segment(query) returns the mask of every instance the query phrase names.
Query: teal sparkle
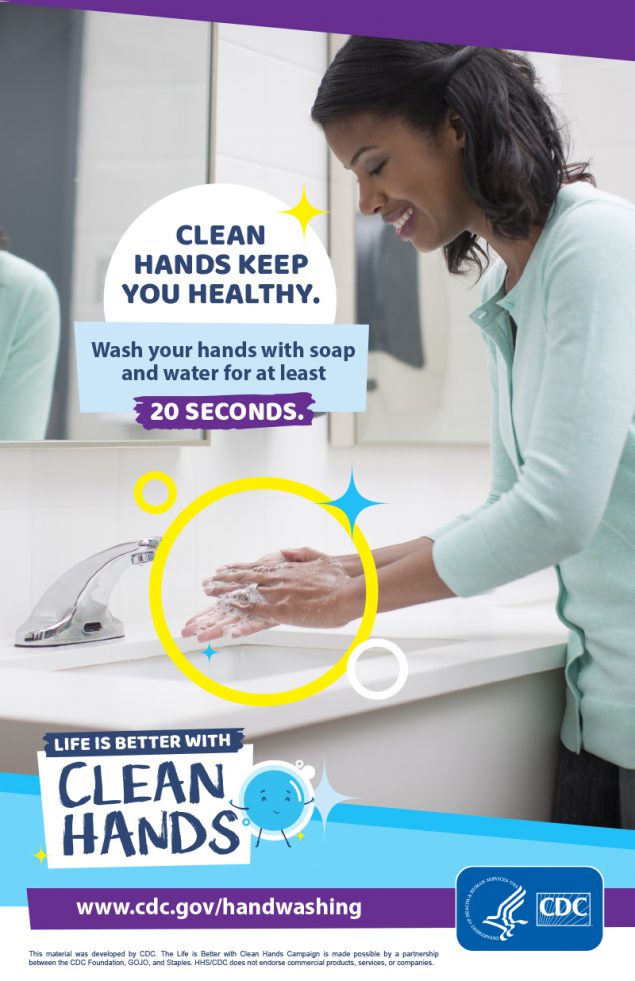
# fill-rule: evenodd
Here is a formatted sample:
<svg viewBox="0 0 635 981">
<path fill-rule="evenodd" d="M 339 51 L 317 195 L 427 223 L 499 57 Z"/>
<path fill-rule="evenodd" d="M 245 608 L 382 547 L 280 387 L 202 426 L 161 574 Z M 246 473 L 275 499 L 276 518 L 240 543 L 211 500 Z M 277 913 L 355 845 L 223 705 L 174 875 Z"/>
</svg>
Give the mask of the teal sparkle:
<svg viewBox="0 0 635 981">
<path fill-rule="evenodd" d="M 212 655 L 216 654 L 218 652 L 212 648 L 210 644 L 208 644 L 207 648 L 202 652 L 208 659 L 208 664 L 211 659 Z"/>
<path fill-rule="evenodd" d="M 351 536 L 353 533 L 359 514 L 367 508 L 384 503 L 385 502 L 375 501 L 365 497 L 360 493 L 355 483 L 353 469 L 351 469 L 350 481 L 346 492 L 339 498 L 324 503 L 324 506 L 329 506 L 336 507 L 346 515 L 349 522 Z"/>
</svg>

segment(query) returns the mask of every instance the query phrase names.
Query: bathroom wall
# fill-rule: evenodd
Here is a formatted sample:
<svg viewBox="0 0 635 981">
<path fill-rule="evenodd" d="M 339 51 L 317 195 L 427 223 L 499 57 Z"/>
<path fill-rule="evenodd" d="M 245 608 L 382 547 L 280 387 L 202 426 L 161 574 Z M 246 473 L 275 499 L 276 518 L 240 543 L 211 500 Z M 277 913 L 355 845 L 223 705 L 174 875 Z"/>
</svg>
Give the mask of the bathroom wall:
<svg viewBox="0 0 635 981">
<path fill-rule="evenodd" d="M 210 54 L 212 35 L 210 25 L 202 22 L 127 15 L 124 28 L 119 14 L 87 12 L 84 19 L 73 268 L 72 305 L 74 320 L 101 320 L 103 285 L 110 257 L 122 234 L 140 213 L 159 199 L 182 188 L 208 180 Z M 88 442 L 107 434 L 112 442 L 138 437 L 134 416 L 114 418 L 80 413 L 74 372 L 69 397 L 69 438 Z"/>
<path fill-rule="evenodd" d="M 74 562 L 116 542 L 163 531 L 173 515 L 151 516 L 141 513 L 133 501 L 133 483 L 143 471 L 162 469 L 174 476 L 180 489 L 178 503 L 185 503 L 204 490 L 228 480 L 262 474 L 291 477 L 337 496 L 346 484 L 352 463 L 362 491 L 389 504 L 366 513 L 362 525 L 372 542 L 419 534 L 450 512 L 477 502 L 486 485 L 486 451 L 369 448 L 335 451 L 328 446 L 326 418 L 320 418 L 310 430 L 214 433 L 211 448 L 132 447 L 119 449 L 58 446 L 0 449 L 0 533 L 4 558 L 0 594 L 0 636 L 11 636 L 47 586 Z M 220 26 L 217 71 L 217 180 L 254 185 L 293 203 L 305 181 L 310 199 L 319 207 L 327 208 L 327 153 L 321 135 L 308 118 L 312 98 L 327 61 L 325 35 L 229 26 Z M 221 561 L 254 556 L 278 544 L 304 542 L 327 548 L 330 525 L 308 505 L 285 508 L 283 495 L 250 495 L 249 515 L 214 527 L 214 533 L 194 540 L 189 556 L 176 555 L 170 574 L 170 613 L 187 616 L 205 605 L 201 594 L 192 595 L 191 582 Z M 130 621 L 147 620 L 147 569 L 129 569 L 113 599 L 113 610 Z M 334 521 L 332 548 L 348 547 Z M 326 218 L 317 218 L 313 226 L 326 238 Z"/>
<path fill-rule="evenodd" d="M 373 545 L 415 536 L 482 500 L 487 488 L 488 455 L 486 447 L 357 447 L 351 450 L 333 450 L 327 442 L 327 419 L 321 418 L 310 429 L 215 433 L 211 447 L 161 448 L 156 446 L 115 449 L 45 446 L 0 449 L 0 536 L 3 557 L 0 594 L 0 636 L 10 636 L 45 588 L 74 562 L 120 540 L 161 532 L 172 517 L 141 514 L 131 496 L 136 478 L 146 470 L 165 470 L 176 479 L 179 489 L 178 507 L 206 489 L 237 477 L 267 474 L 294 478 L 337 496 L 344 490 L 352 464 L 360 490 L 385 504 L 365 512 L 360 524 Z M 327 156 L 321 136 L 307 119 L 311 101 L 327 58 L 324 35 L 221 26 L 218 53 L 217 124 L 218 180 L 255 185 L 293 203 L 305 181 L 310 199 L 319 207 L 327 207 Z M 279 543 L 330 546 L 322 515 L 308 507 L 284 508 L 282 495 L 253 495 L 248 518 L 216 523 L 214 534 L 195 537 L 189 555 L 177 554 L 170 578 L 172 615 L 187 616 L 205 605 L 192 592 L 191 582 L 220 562 L 250 557 Z M 584 80 L 584 72 L 565 71 L 567 110 L 585 115 L 585 139 L 594 146 L 596 130 L 614 141 L 610 151 L 596 154 L 604 171 L 618 183 L 620 193 L 634 197 L 628 163 L 635 154 L 635 140 L 625 130 L 608 127 L 603 110 L 606 97 Z M 147 569 L 128 570 L 113 601 L 113 610 L 130 621 L 147 620 Z M 612 111 L 616 120 L 629 119 L 628 86 L 614 86 Z M 319 218 L 314 225 L 325 235 L 326 222 Z M 599 69 L 609 77 L 612 65 Z M 619 64 L 613 68 L 618 79 L 622 70 Z M 341 533 L 334 527 L 332 541 Z"/>
<path fill-rule="evenodd" d="M 635 134 L 628 120 L 632 118 L 632 95 L 635 82 L 635 66 L 634 62 L 545 54 L 533 55 L 534 62 L 554 103 L 568 123 L 572 141 L 571 160 L 589 160 L 599 187 L 635 202 Z"/>
</svg>

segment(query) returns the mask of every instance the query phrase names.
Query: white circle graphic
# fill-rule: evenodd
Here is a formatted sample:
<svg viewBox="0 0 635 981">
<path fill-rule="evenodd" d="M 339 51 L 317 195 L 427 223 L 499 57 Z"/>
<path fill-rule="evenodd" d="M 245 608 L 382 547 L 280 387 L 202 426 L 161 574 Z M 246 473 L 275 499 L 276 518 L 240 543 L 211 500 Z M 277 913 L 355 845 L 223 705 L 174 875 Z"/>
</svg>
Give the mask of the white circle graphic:
<svg viewBox="0 0 635 981">
<path fill-rule="evenodd" d="M 394 642 L 388 640 L 370 638 L 357 646 L 350 655 L 347 665 L 347 674 L 351 685 L 358 694 L 368 699 L 377 701 L 389 699 L 399 692 L 406 682 L 408 674 L 408 666 L 406 657 L 402 649 Z M 382 690 L 375 690 L 367 688 L 359 679 L 356 672 L 356 667 L 360 656 L 369 649 L 384 649 L 394 656 L 398 665 L 398 675 L 392 685 Z"/>
<path fill-rule="evenodd" d="M 335 322 L 336 296 L 335 280 L 327 250 L 309 224 L 304 234 L 300 219 L 286 212 L 292 205 L 258 189 L 232 184 L 205 184 L 182 189 L 153 204 L 129 226 L 114 250 L 106 276 L 104 292 L 105 321 L 132 323 L 331 324 Z"/>
</svg>

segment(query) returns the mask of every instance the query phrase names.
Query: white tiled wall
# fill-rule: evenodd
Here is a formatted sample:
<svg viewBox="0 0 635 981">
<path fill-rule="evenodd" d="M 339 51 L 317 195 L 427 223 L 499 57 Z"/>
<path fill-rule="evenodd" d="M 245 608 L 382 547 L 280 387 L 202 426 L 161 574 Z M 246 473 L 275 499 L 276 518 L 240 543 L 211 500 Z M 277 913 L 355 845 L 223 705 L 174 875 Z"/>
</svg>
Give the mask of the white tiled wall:
<svg viewBox="0 0 635 981">
<path fill-rule="evenodd" d="M 262 474 L 291 477 L 337 496 L 345 486 L 353 464 L 360 489 L 386 505 L 368 510 L 361 525 L 373 545 L 411 537 L 478 503 L 488 488 L 487 451 L 480 447 L 362 447 L 336 451 L 328 446 L 326 418 L 318 419 L 311 429 L 215 433 L 212 447 L 95 449 L 67 447 L 0 448 L 0 539 L 3 555 L 0 595 L 0 636 L 10 636 L 48 584 L 76 561 L 119 540 L 162 532 L 173 515 L 151 517 L 138 511 L 131 492 L 138 475 L 150 469 L 170 472 L 179 486 L 179 505 L 223 481 Z M 312 96 L 325 64 L 326 47 L 323 35 L 224 26 L 220 27 L 217 104 L 218 180 L 251 183 L 292 202 L 305 181 L 310 199 L 320 208 L 327 203 L 327 157 L 322 139 L 308 118 Z M 214 523 L 213 531 L 191 537 L 191 550 L 179 550 L 169 574 L 171 594 L 170 613 L 185 617 L 202 607 L 195 582 L 218 563 L 251 556 L 282 544 L 325 544 L 324 524 L 297 506 L 287 513 L 264 494 L 244 516 Z M 147 620 L 147 569 L 135 568 L 126 573 L 113 605 L 115 611 L 129 620 Z M 612 150 L 602 153 L 603 167 L 612 167 L 616 179 L 625 181 L 621 192 L 633 196 L 626 166 L 620 163 L 634 153 L 635 140 L 609 128 Z M 606 126 L 592 85 L 578 72 L 574 81 L 567 68 L 567 90 L 582 111 L 585 103 L 596 105 L 598 125 Z M 630 105 L 614 108 L 618 121 L 630 119 Z M 628 87 L 614 88 L 615 99 L 627 99 Z"/>
<path fill-rule="evenodd" d="M 84 21 L 78 150 L 72 314 L 74 320 L 101 320 L 103 316 L 103 285 L 108 262 L 116 243 L 133 220 L 152 203 L 181 188 L 208 180 L 210 46 L 211 26 L 202 22 L 89 12 Z M 100 437 L 105 422 L 100 416 L 80 415 L 74 374 L 69 395 L 71 438 L 87 441 Z M 111 424 L 111 439 L 129 438 L 130 428 L 123 419 Z"/>
<path fill-rule="evenodd" d="M 296 202 L 305 183 L 309 198 L 318 208 L 327 209 L 328 201 L 326 146 L 318 127 L 312 124 L 309 117 L 311 105 L 326 65 L 326 39 L 324 34 L 221 25 L 219 31 L 217 76 L 218 80 L 216 177 L 218 181 L 250 184 L 279 197 L 291 205 Z M 326 242 L 327 222 L 326 217 L 317 217 L 311 225 Z"/>
<path fill-rule="evenodd" d="M 624 61 L 541 54 L 532 56 L 538 72 L 544 79 L 545 85 L 560 113 L 568 123 L 572 140 L 571 160 L 590 160 L 592 170 L 600 188 L 635 202 L 635 132 L 631 123 L 633 114 L 632 97 L 635 84 L 635 63 Z"/>
</svg>

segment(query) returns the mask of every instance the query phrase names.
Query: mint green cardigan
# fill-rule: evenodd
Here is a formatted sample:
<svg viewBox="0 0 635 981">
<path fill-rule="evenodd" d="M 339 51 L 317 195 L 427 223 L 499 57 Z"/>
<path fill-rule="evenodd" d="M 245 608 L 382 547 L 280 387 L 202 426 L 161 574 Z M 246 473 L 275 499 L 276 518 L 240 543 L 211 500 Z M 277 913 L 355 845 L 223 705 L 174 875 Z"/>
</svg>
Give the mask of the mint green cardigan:
<svg viewBox="0 0 635 981">
<path fill-rule="evenodd" d="M 41 440 L 45 436 L 56 367 L 60 325 L 60 315 L 57 291 L 45 273 L 30 263 L 6 251 L 0 251 L 0 440 Z"/>
<path fill-rule="evenodd" d="M 570 751 L 586 750 L 623 767 L 635 768 L 635 206 L 580 182 L 563 187 L 518 283 L 504 295 L 505 266 L 499 259 L 485 276 L 482 303 L 470 316 L 480 328 L 488 350 L 492 392 L 492 483 L 489 497 L 480 508 L 431 533 L 434 563 L 441 578 L 458 596 L 471 596 L 555 564 L 559 582 L 558 615 L 569 629 L 566 666 L 567 700 L 561 735 Z M 517 325 L 516 350 L 512 340 L 510 315 Z"/>
</svg>

